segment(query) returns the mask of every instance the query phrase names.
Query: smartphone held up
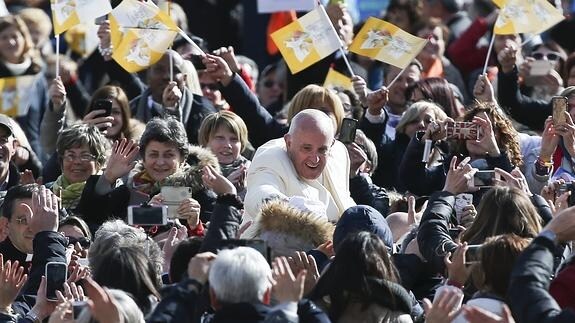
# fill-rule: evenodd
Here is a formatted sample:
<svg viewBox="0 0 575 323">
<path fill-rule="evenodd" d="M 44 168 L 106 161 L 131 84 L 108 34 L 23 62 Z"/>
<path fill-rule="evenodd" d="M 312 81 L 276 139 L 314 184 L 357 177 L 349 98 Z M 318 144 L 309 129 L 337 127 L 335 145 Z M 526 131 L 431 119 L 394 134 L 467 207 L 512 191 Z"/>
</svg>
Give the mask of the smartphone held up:
<svg viewBox="0 0 575 323">
<path fill-rule="evenodd" d="M 552 99 L 553 117 L 552 115 L 554 127 L 555 126 L 562 125 L 566 123 L 565 111 L 566 112 L 567 112 L 568 102 L 568 98 L 566 97 L 558 96 L 554 96 Z"/>
</svg>

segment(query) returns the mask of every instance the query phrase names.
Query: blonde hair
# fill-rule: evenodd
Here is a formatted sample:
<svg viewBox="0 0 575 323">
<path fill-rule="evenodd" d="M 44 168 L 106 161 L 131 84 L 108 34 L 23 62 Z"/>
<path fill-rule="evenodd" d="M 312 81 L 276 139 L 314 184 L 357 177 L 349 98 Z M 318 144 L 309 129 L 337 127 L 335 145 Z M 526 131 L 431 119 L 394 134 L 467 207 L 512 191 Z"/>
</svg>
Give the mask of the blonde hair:
<svg viewBox="0 0 575 323">
<path fill-rule="evenodd" d="M 23 20 L 28 27 L 35 27 L 42 32 L 44 36 L 48 38 L 52 30 L 52 22 L 50 18 L 42 9 L 36 8 L 25 8 L 18 12 L 18 16 Z"/>
<path fill-rule="evenodd" d="M 236 135 L 240 141 L 241 147 L 241 152 L 245 149 L 248 143 L 248 131 L 245 122 L 236 114 L 230 111 L 224 110 L 208 115 L 203 121 L 199 130 L 199 138 L 198 138 L 200 145 L 205 147 L 220 127 L 224 127 Z"/>
<path fill-rule="evenodd" d="M 310 84 L 305 87 L 295 94 L 289 106 L 287 114 L 288 122 L 290 122 L 295 115 L 301 111 L 307 109 L 313 109 L 322 110 L 318 108 L 327 108 L 331 110 L 336 120 L 337 129 L 336 133 L 338 132 L 345 114 L 343 106 L 338 96 L 332 91 L 326 88 L 314 84 Z"/>
<path fill-rule="evenodd" d="M 407 125 L 417 120 L 422 112 L 430 109 L 433 113 L 436 121 L 444 121 L 447 117 L 446 113 L 435 103 L 423 101 L 419 101 L 412 104 L 406 111 L 400 120 L 396 127 L 396 132 L 401 133 L 405 133 Z"/>
</svg>

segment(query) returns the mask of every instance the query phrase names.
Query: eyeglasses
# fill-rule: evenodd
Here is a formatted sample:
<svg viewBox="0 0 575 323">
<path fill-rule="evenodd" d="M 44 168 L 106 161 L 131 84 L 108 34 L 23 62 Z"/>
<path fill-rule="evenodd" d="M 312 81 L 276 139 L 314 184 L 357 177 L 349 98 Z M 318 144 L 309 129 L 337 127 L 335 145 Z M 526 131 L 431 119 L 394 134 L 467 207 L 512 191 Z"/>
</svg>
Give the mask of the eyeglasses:
<svg viewBox="0 0 575 323">
<path fill-rule="evenodd" d="M 204 83 L 200 83 L 200 85 L 202 89 L 206 88 L 212 91 L 219 90 L 219 88 L 217 84 L 215 83 L 208 84 Z"/>
<path fill-rule="evenodd" d="M 78 243 L 84 248 L 89 248 L 91 243 L 91 242 L 88 238 L 84 237 L 77 238 L 75 237 L 67 236 L 68 241 L 68 245 L 74 245 L 77 243 Z"/>
<path fill-rule="evenodd" d="M 23 217 L 21 218 L 16 218 L 15 221 L 18 225 L 26 225 L 28 224 L 27 219 L 28 218 Z"/>
<path fill-rule="evenodd" d="M 91 162 L 95 160 L 96 158 L 96 156 L 89 154 L 83 154 L 79 156 L 78 156 L 71 154 L 65 154 L 63 158 L 65 161 L 70 162 L 74 162 L 75 160 L 79 160 L 82 162 Z"/>
<path fill-rule="evenodd" d="M 550 61 L 556 61 L 560 59 L 560 55 L 556 53 L 551 52 L 549 53 L 545 53 L 535 52 L 537 53 L 532 53 L 532 57 L 537 60 L 542 60 L 545 58 Z"/>
</svg>

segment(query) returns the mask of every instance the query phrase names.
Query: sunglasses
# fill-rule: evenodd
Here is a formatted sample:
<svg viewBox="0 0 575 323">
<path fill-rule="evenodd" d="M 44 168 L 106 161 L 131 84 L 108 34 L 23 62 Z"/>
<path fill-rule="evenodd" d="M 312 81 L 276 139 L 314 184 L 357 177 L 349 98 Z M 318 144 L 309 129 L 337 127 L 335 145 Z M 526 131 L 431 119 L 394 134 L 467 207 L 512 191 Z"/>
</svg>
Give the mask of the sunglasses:
<svg viewBox="0 0 575 323">
<path fill-rule="evenodd" d="M 204 89 L 206 88 L 212 91 L 219 90 L 219 88 L 217 84 L 215 83 L 208 84 L 204 83 L 200 83 L 201 88 Z"/>
<path fill-rule="evenodd" d="M 74 245 L 78 242 L 82 247 L 86 249 L 90 247 L 91 242 L 88 238 L 84 237 L 77 238 L 73 237 L 67 237 L 68 239 L 68 245 Z"/>
<path fill-rule="evenodd" d="M 550 61 L 556 61 L 560 59 L 560 55 L 556 53 L 543 53 L 535 52 L 537 53 L 532 53 L 532 57 L 537 60 L 541 60 L 545 58 Z"/>
</svg>

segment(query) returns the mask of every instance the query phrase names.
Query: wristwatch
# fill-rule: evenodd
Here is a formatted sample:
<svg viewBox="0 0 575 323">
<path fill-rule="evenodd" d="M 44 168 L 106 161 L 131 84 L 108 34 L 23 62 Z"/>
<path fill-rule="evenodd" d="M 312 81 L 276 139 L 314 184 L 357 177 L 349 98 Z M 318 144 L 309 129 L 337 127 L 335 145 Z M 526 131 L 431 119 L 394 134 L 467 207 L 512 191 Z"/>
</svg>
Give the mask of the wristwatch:
<svg viewBox="0 0 575 323">
<path fill-rule="evenodd" d="M 552 231 L 548 229 L 541 231 L 538 236 L 543 237 L 547 239 L 552 241 L 555 245 L 558 243 L 556 234 Z"/>
</svg>

